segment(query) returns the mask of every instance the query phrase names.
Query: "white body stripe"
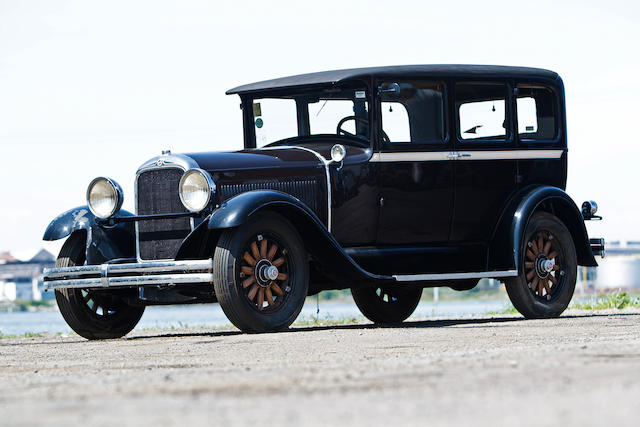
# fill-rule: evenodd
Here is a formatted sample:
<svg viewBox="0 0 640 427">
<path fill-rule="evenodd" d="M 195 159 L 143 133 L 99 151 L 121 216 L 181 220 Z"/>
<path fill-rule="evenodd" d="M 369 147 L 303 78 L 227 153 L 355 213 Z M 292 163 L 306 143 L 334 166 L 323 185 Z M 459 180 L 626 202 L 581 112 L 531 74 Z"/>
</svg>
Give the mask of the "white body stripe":
<svg viewBox="0 0 640 427">
<path fill-rule="evenodd" d="M 487 278 L 510 277 L 518 276 L 517 270 L 507 270 L 505 271 L 473 272 L 469 273 L 455 273 L 433 274 L 400 275 L 395 275 L 393 276 L 396 280 L 401 282 L 420 281 L 443 280 L 471 279 L 474 278 Z"/>
<path fill-rule="evenodd" d="M 413 152 L 396 152 L 374 153 L 369 162 L 405 162 L 428 161 L 437 161 L 460 160 L 464 161 L 483 160 L 508 160 L 531 159 L 557 159 L 561 157 L 564 150 L 560 149 L 550 150 L 545 150 L 533 149 L 531 150 L 505 150 L 459 151 Z"/>
<path fill-rule="evenodd" d="M 374 153 L 369 162 L 392 162 L 415 161 L 437 161 L 452 160 L 449 156 L 454 154 L 450 151 L 436 152 L 398 152 Z"/>
</svg>

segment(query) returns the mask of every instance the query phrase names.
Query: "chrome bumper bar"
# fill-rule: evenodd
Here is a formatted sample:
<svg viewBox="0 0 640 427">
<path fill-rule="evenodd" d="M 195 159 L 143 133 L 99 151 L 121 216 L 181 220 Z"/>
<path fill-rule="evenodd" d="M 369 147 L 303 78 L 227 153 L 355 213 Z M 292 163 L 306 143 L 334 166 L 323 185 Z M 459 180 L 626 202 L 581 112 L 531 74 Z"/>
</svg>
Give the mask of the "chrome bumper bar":
<svg viewBox="0 0 640 427">
<path fill-rule="evenodd" d="M 213 283 L 213 259 L 205 260 L 157 261 L 134 263 L 90 265 L 74 267 L 48 268 L 43 270 L 44 290 L 68 288 L 124 288 L 157 285 L 170 285 L 192 283 Z"/>
</svg>

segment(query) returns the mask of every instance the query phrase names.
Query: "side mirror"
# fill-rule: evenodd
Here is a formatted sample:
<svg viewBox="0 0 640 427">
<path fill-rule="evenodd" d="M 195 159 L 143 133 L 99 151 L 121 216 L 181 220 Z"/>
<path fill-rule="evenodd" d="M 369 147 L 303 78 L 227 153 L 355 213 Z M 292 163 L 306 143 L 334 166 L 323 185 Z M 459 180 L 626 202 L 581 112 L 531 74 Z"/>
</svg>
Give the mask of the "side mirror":
<svg viewBox="0 0 640 427">
<path fill-rule="evenodd" d="M 396 97 L 400 95 L 400 85 L 397 83 L 392 83 L 387 86 L 387 88 L 383 89 L 381 85 L 379 88 L 379 93 L 382 94 L 386 94 L 392 97 Z"/>
<path fill-rule="evenodd" d="M 331 149 L 331 158 L 333 162 L 340 162 L 345 158 L 346 154 L 346 149 L 343 145 L 339 144 L 335 144 Z"/>
</svg>

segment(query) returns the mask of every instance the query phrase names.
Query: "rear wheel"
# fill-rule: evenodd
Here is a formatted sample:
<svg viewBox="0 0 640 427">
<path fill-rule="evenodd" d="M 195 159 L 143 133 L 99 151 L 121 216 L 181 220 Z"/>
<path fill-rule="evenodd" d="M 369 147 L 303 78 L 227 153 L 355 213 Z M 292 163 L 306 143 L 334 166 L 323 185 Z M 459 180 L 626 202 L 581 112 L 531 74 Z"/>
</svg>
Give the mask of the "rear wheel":
<svg viewBox="0 0 640 427">
<path fill-rule="evenodd" d="M 112 292 L 101 290 L 79 289 L 61 289 L 55 291 L 57 304 L 63 317 L 69 326 L 79 335 L 88 339 L 107 339 L 120 338 L 132 330 L 139 321 L 144 311 L 144 306 L 137 307 L 128 305 L 122 299 Z M 64 244 L 56 261 L 56 267 L 68 267 L 84 265 L 85 261 L 85 240 L 82 234 L 73 234 Z"/>
<path fill-rule="evenodd" d="M 214 288 L 217 299 L 229 320 L 242 331 L 255 333 L 275 331 L 288 328 L 297 317 L 301 310 L 307 295 L 309 275 L 308 257 L 302 240 L 293 226 L 283 217 L 274 213 L 267 212 L 257 215 L 238 228 L 223 232 L 214 253 Z"/>
<path fill-rule="evenodd" d="M 415 310 L 420 300 L 422 293 L 422 288 L 380 287 L 364 287 L 362 288 L 352 288 L 351 292 L 355 302 L 362 314 L 375 323 L 397 323 L 406 320 Z"/>
<path fill-rule="evenodd" d="M 515 308 L 526 318 L 545 318 L 558 317 L 566 308 L 570 302 L 575 288 L 577 269 L 577 260 L 575 248 L 571 235 L 566 227 L 557 217 L 545 212 L 534 213 L 529 223 L 525 235 L 524 244 L 521 250 L 521 256 L 518 276 L 505 281 L 507 292 Z"/>
</svg>

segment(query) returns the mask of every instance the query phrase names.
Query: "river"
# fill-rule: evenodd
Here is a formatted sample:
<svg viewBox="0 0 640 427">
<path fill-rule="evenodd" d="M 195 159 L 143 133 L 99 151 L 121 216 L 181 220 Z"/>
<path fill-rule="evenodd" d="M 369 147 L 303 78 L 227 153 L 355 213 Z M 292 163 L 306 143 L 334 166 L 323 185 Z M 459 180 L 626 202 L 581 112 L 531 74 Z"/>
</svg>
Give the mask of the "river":
<svg viewBox="0 0 640 427">
<path fill-rule="evenodd" d="M 193 305 L 156 306 L 148 307 L 135 329 L 162 328 L 205 327 L 214 327 L 230 324 L 218 304 L 200 304 Z M 21 335 L 27 333 L 66 333 L 71 331 L 58 311 L 54 309 L 45 311 L 0 313 L 0 333 L 7 335 Z M 472 301 L 443 301 L 436 303 L 429 301 L 422 301 L 410 319 L 421 319 L 438 316 L 449 316 L 482 315 L 492 311 L 498 311 L 508 306 L 508 302 L 504 300 L 474 300 Z M 322 319 L 338 319 L 346 317 L 363 317 L 354 303 L 348 301 L 340 302 L 320 301 L 318 317 Z M 315 299 L 309 297 L 298 319 L 308 319 L 316 316 L 317 309 Z"/>
</svg>

